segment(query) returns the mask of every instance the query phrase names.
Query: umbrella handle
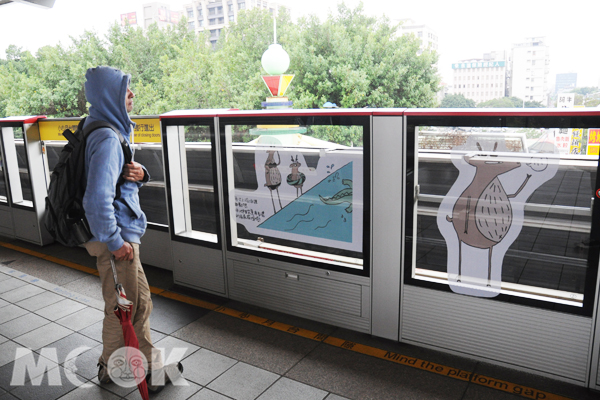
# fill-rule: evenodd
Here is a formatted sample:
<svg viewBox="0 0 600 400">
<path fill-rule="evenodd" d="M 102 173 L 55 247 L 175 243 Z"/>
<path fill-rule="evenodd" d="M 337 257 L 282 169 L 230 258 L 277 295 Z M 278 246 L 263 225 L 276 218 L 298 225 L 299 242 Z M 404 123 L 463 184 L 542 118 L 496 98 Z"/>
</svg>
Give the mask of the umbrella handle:
<svg viewBox="0 0 600 400">
<path fill-rule="evenodd" d="M 111 255 L 110 259 L 115 283 L 115 287 L 117 300 L 117 306 L 123 310 L 127 311 L 131 310 L 133 303 L 126 298 L 126 294 L 124 289 L 122 285 L 118 282 L 116 268 L 114 260 L 114 255 Z"/>
</svg>

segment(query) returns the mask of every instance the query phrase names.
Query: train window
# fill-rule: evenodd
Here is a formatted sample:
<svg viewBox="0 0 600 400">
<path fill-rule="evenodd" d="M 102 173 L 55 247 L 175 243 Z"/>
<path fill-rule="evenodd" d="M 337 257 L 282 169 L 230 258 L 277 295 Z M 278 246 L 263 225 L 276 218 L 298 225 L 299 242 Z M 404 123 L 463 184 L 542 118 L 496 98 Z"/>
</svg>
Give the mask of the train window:
<svg viewBox="0 0 600 400">
<path fill-rule="evenodd" d="M 23 135 L 23 131 L 22 127 L 4 127 L 2 130 L 4 142 L 4 154 L 8 178 L 8 183 L 10 187 L 11 204 L 30 208 L 33 207 L 33 196 L 29 172 L 27 157 Z"/>
<path fill-rule="evenodd" d="M 364 272 L 363 257 L 364 170 L 363 165 L 363 140 L 367 137 L 368 121 L 335 121 L 328 117 L 324 121 L 299 118 L 292 124 L 267 119 L 263 121 L 249 120 L 245 123 L 224 124 L 228 161 L 228 195 L 232 236 L 230 245 L 239 251 L 268 253 L 274 256 L 293 257 L 295 262 L 304 262 L 329 268 Z"/>
<path fill-rule="evenodd" d="M 141 163 L 147 170 L 150 176 L 150 181 L 144 184 L 139 191 L 140 204 L 142 209 L 146 215 L 148 223 L 168 227 L 168 221 L 166 201 L 164 172 L 163 167 L 162 147 L 160 143 L 137 143 L 134 157 L 135 161 Z"/>
<path fill-rule="evenodd" d="M 171 211 L 173 215 L 173 228 L 176 236 L 202 240 L 213 243 L 218 243 L 218 216 L 214 175 L 214 159 L 212 142 L 213 130 L 212 126 L 207 124 L 191 124 L 176 126 L 166 126 L 166 138 L 169 164 L 168 169 L 172 202 Z"/>
<path fill-rule="evenodd" d="M 565 129 L 426 126 L 415 126 L 415 138 L 417 151 L 415 176 L 416 200 L 413 208 L 412 245 L 412 279 L 447 285 L 453 292 L 480 297 L 512 296 L 583 308 L 588 266 L 592 218 L 592 207 L 600 141 L 596 139 L 596 129 Z"/>
</svg>

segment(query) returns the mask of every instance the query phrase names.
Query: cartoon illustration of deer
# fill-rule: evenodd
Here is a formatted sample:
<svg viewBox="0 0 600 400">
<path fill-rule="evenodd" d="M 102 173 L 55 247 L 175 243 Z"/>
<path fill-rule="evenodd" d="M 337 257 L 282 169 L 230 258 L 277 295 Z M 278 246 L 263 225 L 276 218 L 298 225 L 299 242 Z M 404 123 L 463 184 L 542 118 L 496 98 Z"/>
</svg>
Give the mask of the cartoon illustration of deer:
<svg viewBox="0 0 600 400">
<path fill-rule="evenodd" d="M 513 214 L 510 199 L 518 196 L 528 182 L 532 175 L 528 173 L 524 181 L 514 194 L 507 194 L 498 177 L 521 166 L 521 162 L 513 161 L 508 161 L 492 154 L 468 154 L 463 157 L 468 164 L 476 168 L 475 176 L 470 184 L 462 193 L 454 205 L 451 217 L 447 215 L 446 220 L 452 224 L 459 240 L 458 254 L 459 260 L 457 281 L 461 282 L 462 252 L 462 243 L 476 248 L 488 250 L 488 276 L 487 287 L 491 286 L 492 251 L 494 246 L 501 242 L 508 232 L 512 224 Z M 498 143 L 495 143 L 493 152 L 497 149 Z M 482 151 L 481 145 L 477 142 L 477 147 Z"/>
<path fill-rule="evenodd" d="M 276 190 L 280 208 L 281 210 L 283 208 L 281 202 L 278 189 L 281 183 L 281 174 L 277 166 L 281 163 L 279 152 L 275 150 L 267 150 L 268 156 L 265 162 L 265 176 L 266 182 L 264 186 L 269 188 L 273 205 L 274 213 L 277 213 L 274 201 L 273 194 L 273 190 Z M 278 157 L 278 162 L 275 162 L 274 157 L 275 152 Z"/>
</svg>

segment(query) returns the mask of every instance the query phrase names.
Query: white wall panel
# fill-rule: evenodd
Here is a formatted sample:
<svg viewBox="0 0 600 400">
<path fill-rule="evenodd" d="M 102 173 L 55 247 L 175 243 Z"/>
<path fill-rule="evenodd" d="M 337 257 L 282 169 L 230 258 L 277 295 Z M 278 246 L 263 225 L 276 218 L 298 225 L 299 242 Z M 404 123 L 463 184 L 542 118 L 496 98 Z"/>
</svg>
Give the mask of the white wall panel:
<svg viewBox="0 0 600 400">
<path fill-rule="evenodd" d="M 404 186 L 403 157 L 404 139 L 402 129 L 403 118 L 399 116 L 380 116 L 373 118 L 371 193 L 372 193 L 372 247 L 371 256 L 372 262 L 371 269 L 373 294 L 372 305 L 372 334 L 392 340 L 398 340 L 399 322 L 399 304 L 400 294 L 402 241 L 403 193 Z"/>
<path fill-rule="evenodd" d="M 150 265 L 160 268 L 169 270 L 173 270 L 173 263 L 170 233 L 167 231 L 162 231 L 151 229 L 147 229 L 146 232 L 141 240 L 140 253 L 141 262 Z"/>
<path fill-rule="evenodd" d="M 222 295 L 226 295 L 225 280 L 225 273 L 223 263 L 222 251 L 190 244 L 172 241 L 173 261 L 173 271 L 175 283 L 185 286 L 216 293 Z"/>
</svg>

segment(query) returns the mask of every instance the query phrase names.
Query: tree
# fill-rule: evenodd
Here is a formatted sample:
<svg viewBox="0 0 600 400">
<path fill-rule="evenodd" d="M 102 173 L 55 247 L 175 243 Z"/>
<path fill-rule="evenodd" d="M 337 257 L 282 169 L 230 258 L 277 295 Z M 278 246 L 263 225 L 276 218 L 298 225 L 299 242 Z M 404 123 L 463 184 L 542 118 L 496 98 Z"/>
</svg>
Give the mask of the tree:
<svg viewBox="0 0 600 400">
<path fill-rule="evenodd" d="M 261 65 L 261 58 L 263 54 L 273 42 L 273 16 L 266 10 L 257 8 L 240 12 L 237 22 L 229 26 L 221 36 L 218 44 L 218 48 L 212 55 L 212 63 L 215 68 L 210 80 L 212 103 L 219 107 L 231 107 L 243 109 L 261 109 L 261 103 L 269 95 L 260 75 L 266 74 Z M 277 18 L 278 35 L 277 40 L 285 49 L 290 49 L 288 30 L 293 29 L 293 25 L 287 12 L 280 12 Z M 294 73 L 292 66 L 287 73 Z"/>
<path fill-rule="evenodd" d="M 0 116 L 13 115 L 31 115 L 40 114 L 56 117 L 70 117 L 81 116 L 87 112 L 84 90 L 85 71 L 88 67 L 105 64 L 106 54 L 103 48 L 103 42 L 95 33 L 86 31 L 78 38 L 71 38 L 73 44 L 69 47 L 64 47 L 60 44 L 53 46 L 46 46 L 39 49 L 34 57 L 28 52 L 23 52 L 14 46 L 9 47 L 7 63 L 0 67 L 0 94 Z"/>
<path fill-rule="evenodd" d="M 86 31 L 66 47 L 61 44 L 40 48 L 35 56 L 14 45 L 7 49 L 7 58 L 0 60 L 0 115 L 44 114 L 53 117 L 81 116 L 87 112 L 84 88 L 85 70 L 98 65 L 111 65 L 132 75 L 131 84 L 137 98 L 134 104 L 134 114 L 156 114 L 183 108 L 225 108 L 258 109 L 268 93 L 262 80 L 261 56 L 273 42 L 273 18 L 267 10 L 257 8 L 240 12 L 237 22 L 224 29 L 215 48 L 211 46 L 207 36 L 189 32 L 185 17 L 177 25 L 161 29 L 155 24 L 145 30 L 114 23 L 104 37 Z M 434 66 L 438 55 L 430 50 L 421 51 L 418 40 L 412 36 L 400 36 L 397 27 L 386 19 L 366 16 L 361 4 L 353 9 L 342 5 L 322 23 L 316 16 L 308 16 L 295 25 L 284 10 L 277 15 L 278 41 L 290 55 L 291 63 L 288 73 L 296 75 L 287 93 L 297 108 L 320 108 L 327 100 L 344 107 L 434 107 L 440 79 Z M 348 143 L 357 144 L 356 138 L 350 138 Z"/>
<path fill-rule="evenodd" d="M 586 107 L 597 107 L 600 103 L 600 89 L 597 87 L 584 87 L 580 88 L 576 88 L 571 91 L 571 93 L 575 93 L 574 105 L 582 105 Z"/>
<path fill-rule="evenodd" d="M 513 103 L 513 107 L 516 108 L 523 108 L 524 104 L 523 100 L 517 97 L 513 96 L 507 98 Z"/>
<path fill-rule="evenodd" d="M 386 20 L 365 16 L 361 2 L 356 9 L 351 9 L 342 4 L 338 5 L 337 15 L 331 14 L 323 24 L 314 16 L 301 18 L 296 29 L 290 32 L 286 41 L 291 59 L 290 71 L 296 75 L 291 96 L 298 108 L 316 108 L 329 101 L 345 107 L 430 107 L 435 104 L 439 81 L 434 65 L 437 60 L 436 53 L 426 50 L 419 55 L 419 43 L 414 36 L 399 36 L 397 27 Z"/>
<path fill-rule="evenodd" d="M 514 102 L 509 99 L 511 98 L 506 97 L 502 97 L 500 98 L 493 99 L 477 104 L 478 109 L 479 108 L 514 108 L 515 106 Z"/>
<path fill-rule="evenodd" d="M 158 92 L 151 82 L 140 81 L 137 89 L 139 98 L 148 99 L 147 108 L 143 108 L 145 104 L 140 104 L 144 113 L 150 114 L 163 112 L 175 109 L 185 109 L 214 108 L 210 100 L 211 86 L 210 81 L 213 70 L 211 62 L 211 55 L 212 51 L 207 41 L 201 39 L 185 41 L 180 47 L 174 47 L 178 56 L 171 58 L 164 58 L 160 63 L 162 74 L 160 85 L 162 93 Z"/>
<path fill-rule="evenodd" d="M 545 108 L 545 107 L 541 102 L 537 101 L 525 101 L 524 105 L 526 109 L 527 108 Z"/>
<path fill-rule="evenodd" d="M 477 108 L 524 108 L 522 107 L 531 108 L 542 108 L 545 106 L 541 103 L 536 101 L 524 101 L 516 97 L 502 97 L 500 98 L 493 99 L 477 104 Z"/>
<path fill-rule="evenodd" d="M 440 108 L 475 108 L 476 106 L 474 101 L 470 99 L 465 98 L 463 94 L 451 94 L 445 96 L 440 104 Z"/>
<path fill-rule="evenodd" d="M 578 88 L 575 88 L 570 91 L 573 93 L 575 93 L 583 96 L 594 93 L 600 91 L 600 89 L 597 87 L 582 87 Z"/>
<path fill-rule="evenodd" d="M 176 104 L 169 105 L 166 99 L 171 88 L 164 86 L 163 78 L 167 72 L 163 67 L 163 63 L 176 59 L 181 56 L 181 49 L 196 39 L 195 33 L 188 31 L 187 18 L 182 18 L 177 25 L 160 28 L 155 22 L 145 30 L 140 27 L 135 28 L 128 25 L 122 27 L 116 22 L 112 25 L 107 35 L 108 63 L 132 75 L 131 86 L 136 95 L 133 113 L 138 114 L 155 114 L 178 108 Z"/>
</svg>

